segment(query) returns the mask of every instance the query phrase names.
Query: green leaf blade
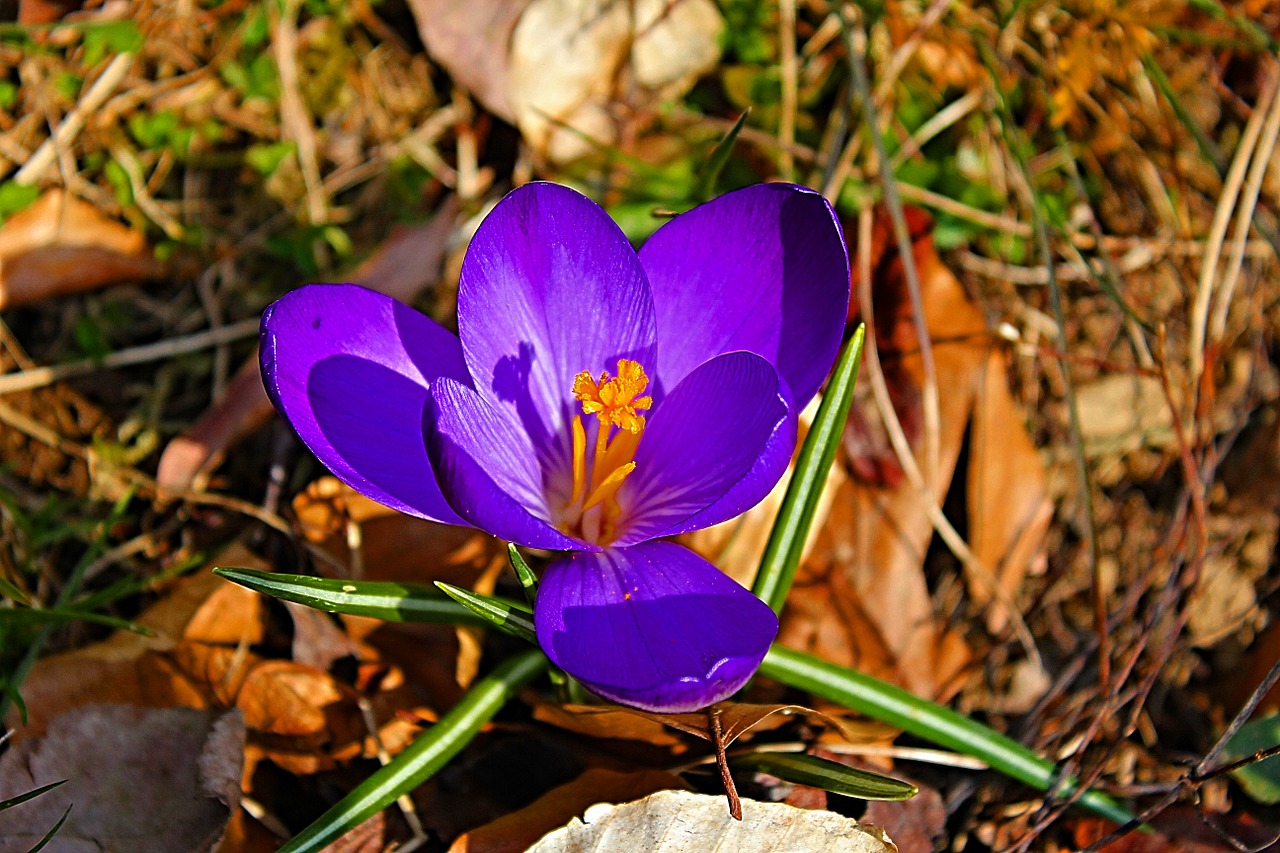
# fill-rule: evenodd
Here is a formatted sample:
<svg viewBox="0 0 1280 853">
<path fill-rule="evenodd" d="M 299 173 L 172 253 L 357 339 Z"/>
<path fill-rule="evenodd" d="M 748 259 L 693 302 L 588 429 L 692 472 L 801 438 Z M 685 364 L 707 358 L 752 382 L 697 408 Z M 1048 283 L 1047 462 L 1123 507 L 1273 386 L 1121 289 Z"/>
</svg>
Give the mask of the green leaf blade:
<svg viewBox="0 0 1280 853">
<path fill-rule="evenodd" d="M 764 552 L 752 591 L 776 612 L 780 614 L 798 569 L 805 541 L 812 523 L 827 475 L 833 463 L 848 416 L 865 341 L 865 326 L 860 325 L 842 351 L 821 404 L 798 457 L 792 477 Z"/>
<path fill-rule="evenodd" d="M 483 627 L 492 623 L 433 588 L 425 585 L 386 582 L 333 580 L 301 575 L 280 574 L 250 569 L 220 567 L 214 569 L 214 574 L 263 594 L 330 612 L 367 616 L 393 622 L 420 622 L 444 624 L 459 624 Z M 519 607 L 515 602 L 498 599 L 510 607 Z"/>
<path fill-rule="evenodd" d="M 1062 779 L 1056 766 L 1013 739 L 947 708 L 918 697 L 899 687 L 855 671 L 826 662 L 807 654 L 775 645 L 760 666 L 760 674 L 856 711 L 933 743 L 985 761 L 991 768 L 1042 791 L 1056 790 L 1062 796 L 1074 791 L 1075 779 Z M 1080 805 L 1096 814 L 1122 824 L 1132 819 L 1131 813 L 1115 800 L 1097 791 L 1087 790 L 1079 798 Z"/>
<path fill-rule="evenodd" d="M 435 724 L 390 762 L 378 770 L 298 835 L 281 847 L 279 853 L 311 853 L 322 849 L 434 775 L 471 741 L 490 718 L 526 684 L 544 670 L 548 662 L 539 650 L 529 650 L 506 661 L 491 674 L 477 682 L 457 704 Z"/>
<path fill-rule="evenodd" d="M 437 582 L 436 587 L 464 607 L 473 612 L 491 626 L 536 645 L 537 641 L 535 628 L 529 612 L 511 603 L 492 597 L 483 595 L 443 582 Z"/>
<path fill-rule="evenodd" d="M 867 800 L 899 801 L 909 799 L 918 793 L 917 787 L 909 783 L 807 754 L 758 752 L 734 758 L 733 764 L 777 777 L 785 781 L 802 784 L 840 794 Z"/>
</svg>

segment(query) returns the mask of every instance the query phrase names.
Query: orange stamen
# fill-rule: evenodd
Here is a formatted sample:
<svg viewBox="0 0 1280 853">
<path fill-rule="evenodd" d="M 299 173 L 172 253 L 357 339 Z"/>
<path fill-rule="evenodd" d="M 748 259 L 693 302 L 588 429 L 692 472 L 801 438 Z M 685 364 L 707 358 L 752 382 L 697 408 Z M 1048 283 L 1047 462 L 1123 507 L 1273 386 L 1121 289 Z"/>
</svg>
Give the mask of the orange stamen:
<svg viewBox="0 0 1280 853">
<path fill-rule="evenodd" d="M 572 390 L 585 415 L 597 415 L 597 434 L 589 475 L 587 471 L 586 431 L 580 415 L 572 419 L 572 459 L 573 481 L 570 499 L 565 507 L 567 530 L 576 528 L 581 535 L 595 542 L 603 536 L 608 541 L 614 537 L 622 510 L 615 496 L 621 486 L 636 468 L 634 457 L 647 420 L 642 413 L 652 407 L 652 397 L 643 394 L 649 381 L 642 366 L 633 360 L 621 359 L 617 362 L 617 376 L 613 377 L 605 370 L 596 380 L 588 370 L 575 375 Z"/>
<path fill-rule="evenodd" d="M 586 443 L 585 430 L 580 416 L 574 416 L 572 423 L 572 430 L 573 452 L 572 458 L 573 470 L 573 483 L 570 504 L 576 504 L 582 496 L 586 483 L 586 469 L 585 448 Z"/>
</svg>

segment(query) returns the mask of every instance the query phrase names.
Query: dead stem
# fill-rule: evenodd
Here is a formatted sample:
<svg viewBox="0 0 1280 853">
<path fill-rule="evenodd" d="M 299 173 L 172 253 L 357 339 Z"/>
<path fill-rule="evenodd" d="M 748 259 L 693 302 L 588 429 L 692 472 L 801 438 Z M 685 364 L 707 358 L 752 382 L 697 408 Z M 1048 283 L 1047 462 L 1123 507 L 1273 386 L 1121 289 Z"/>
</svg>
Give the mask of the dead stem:
<svg viewBox="0 0 1280 853">
<path fill-rule="evenodd" d="M 724 733 L 722 729 L 720 709 L 716 706 L 711 706 L 706 710 L 712 742 L 715 748 L 715 757 L 728 802 L 730 815 L 736 820 L 741 821 L 742 815 L 741 802 L 727 762 Z"/>
</svg>

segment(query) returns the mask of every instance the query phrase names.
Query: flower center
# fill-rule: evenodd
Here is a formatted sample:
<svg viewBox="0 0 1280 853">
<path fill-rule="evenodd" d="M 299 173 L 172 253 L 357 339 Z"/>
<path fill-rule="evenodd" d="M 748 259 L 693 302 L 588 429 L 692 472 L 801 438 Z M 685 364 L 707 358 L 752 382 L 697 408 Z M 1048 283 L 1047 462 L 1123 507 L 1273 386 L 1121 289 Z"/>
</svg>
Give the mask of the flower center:
<svg viewBox="0 0 1280 853">
<path fill-rule="evenodd" d="M 652 407 L 652 396 L 642 396 L 649 381 L 642 366 L 634 360 L 620 359 L 617 364 L 617 376 L 613 377 L 605 370 L 596 381 L 589 371 L 582 371 L 575 377 L 572 388 L 576 400 L 581 403 L 583 415 L 575 415 L 572 422 L 572 490 L 564 512 L 566 532 L 574 532 L 586 539 L 604 544 L 615 538 L 621 509 L 616 498 L 617 491 L 636 466 L 634 456 L 645 426 L 645 416 L 639 413 Z M 597 434 L 593 453 L 588 458 L 586 432 L 582 416 L 596 415 Z"/>
</svg>

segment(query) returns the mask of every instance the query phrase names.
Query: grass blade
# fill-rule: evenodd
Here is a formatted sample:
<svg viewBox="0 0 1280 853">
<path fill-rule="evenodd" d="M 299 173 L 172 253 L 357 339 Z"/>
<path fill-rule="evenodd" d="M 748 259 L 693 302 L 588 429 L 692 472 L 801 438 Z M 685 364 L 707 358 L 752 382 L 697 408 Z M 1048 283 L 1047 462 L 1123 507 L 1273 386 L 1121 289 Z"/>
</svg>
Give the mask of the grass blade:
<svg viewBox="0 0 1280 853">
<path fill-rule="evenodd" d="M 760 674 L 854 710 L 928 741 L 983 760 L 993 769 L 1042 791 L 1057 790 L 1061 795 L 1074 791 L 1074 778 L 1062 779 L 1055 765 L 1014 740 L 943 706 L 920 698 L 894 685 L 794 650 L 773 646 L 760 667 Z M 1105 818 L 1123 824 L 1133 817 L 1123 806 L 1104 794 L 1091 790 L 1083 793 L 1079 799 L 1080 805 Z"/>
<path fill-rule="evenodd" d="M 101 625 L 149 636 L 153 633 L 148 629 L 121 618 L 72 608 L 41 608 L 20 607 L 0 609 L 0 625 L 51 625 L 72 622 L 84 622 Z"/>
<path fill-rule="evenodd" d="M 493 597 L 483 595 L 443 582 L 436 582 L 436 587 L 464 607 L 481 617 L 485 623 L 526 641 L 537 644 L 535 629 L 530 613 L 517 606 Z"/>
<path fill-rule="evenodd" d="M 68 780 L 61 780 L 37 788 L 7 800 L 0 802 L 0 811 L 8 809 L 39 796 L 48 791 L 58 787 Z"/>
<path fill-rule="evenodd" d="M 916 786 L 893 778 L 847 766 L 837 762 L 801 753 L 782 753 L 756 752 L 733 758 L 733 765 L 769 774 L 789 782 L 806 785 L 861 799 L 897 801 L 909 799 L 919 793 Z"/>
<path fill-rule="evenodd" d="M 792 477 L 765 549 L 752 591 L 779 614 L 795 576 L 826 477 L 834 459 L 848 415 L 865 340 L 865 327 L 860 325 L 842 352 L 824 397 L 798 457 Z"/>
<path fill-rule="evenodd" d="M 738 118 L 733 125 L 712 151 L 698 176 L 698 196 L 701 201 L 708 201 L 715 196 L 715 188 L 720 174 L 729 157 L 751 109 L 746 109 Z"/>
<path fill-rule="evenodd" d="M 537 578 L 514 544 L 508 544 L 508 554 L 510 563 L 525 593 L 528 602 L 532 607 L 536 602 Z"/>
<path fill-rule="evenodd" d="M 526 684 L 543 671 L 548 662 L 539 650 L 529 650 L 507 660 L 491 674 L 477 682 L 458 703 L 436 723 L 389 763 L 378 770 L 298 835 L 281 847 L 279 853 L 308 853 L 321 850 L 341 836 L 424 782 L 438 771 L 475 737 L 485 723 Z"/>
<path fill-rule="evenodd" d="M 45 847 L 54 837 L 59 831 L 69 816 L 72 809 L 70 804 L 55 825 L 49 831 L 36 846 L 32 848 L 28 853 L 37 853 Z"/>
<path fill-rule="evenodd" d="M 219 567 L 214 569 L 214 573 L 228 580 L 264 594 L 331 612 L 372 617 L 391 622 L 418 622 L 488 626 L 491 622 L 429 586 L 389 582 L 345 581 L 238 568 Z M 516 602 L 503 599 L 495 599 L 510 607 L 520 607 Z"/>
</svg>

